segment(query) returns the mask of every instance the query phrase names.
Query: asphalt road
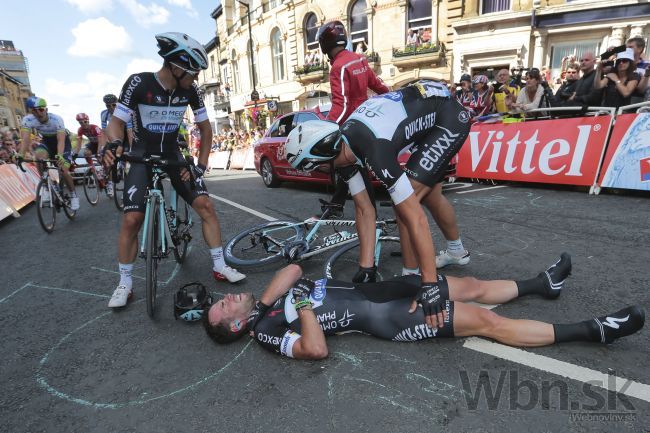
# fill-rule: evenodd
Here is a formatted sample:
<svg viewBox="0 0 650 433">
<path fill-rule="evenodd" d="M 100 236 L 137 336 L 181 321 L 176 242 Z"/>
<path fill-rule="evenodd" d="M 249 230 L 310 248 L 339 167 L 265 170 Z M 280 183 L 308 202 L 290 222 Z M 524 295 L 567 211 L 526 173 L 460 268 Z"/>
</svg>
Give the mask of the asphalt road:
<svg viewBox="0 0 650 433">
<path fill-rule="evenodd" d="M 117 282 L 116 239 L 121 218 L 111 202 L 104 198 L 95 208 L 82 199 L 82 207 L 75 222 L 60 215 L 54 233 L 48 235 L 39 227 L 34 206 L 23 211 L 21 218 L 0 222 L 2 281 L 0 289 L 0 412 L 1 432 L 401 432 L 650 431 L 650 333 L 648 329 L 608 346 L 583 343 L 517 351 L 480 339 L 451 339 L 398 344 L 359 334 L 329 338 L 330 358 L 319 362 L 294 361 L 268 352 L 247 339 L 222 347 L 210 341 L 200 326 L 173 320 L 172 293 L 183 284 L 198 279 L 218 293 L 251 291 L 259 295 L 274 270 L 251 272 L 241 285 L 214 284 L 211 280 L 210 258 L 197 224 L 188 261 L 180 268 L 170 259 L 162 263 L 159 273 L 161 281 L 158 320 L 149 320 L 143 300 L 143 261 L 136 262 L 134 302 L 121 311 L 110 311 L 106 304 Z M 648 196 L 608 194 L 589 196 L 584 191 L 536 186 L 457 184 L 446 187 L 446 194 L 455 206 L 464 242 L 473 255 L 470 265 L 444 270 L 451 275 L 473 275 L 483 278 L 531 278 L 555 261 L 563 250 L 573 254 L 573 272 L 560 298 L 554 301 L 529 296 L 493 310 L 508 317 L 566 323 L 612 312 L 632 303 L 650 308 L 650 201 Z M 277 219 L 304 219 L 317 211 L 317 197 L 327 197 L 323 188 L 292 184 L 269 190 L 255 174 L 226 173 L 212 174 L 207 182 L 219 214 L 225 239 L 264 220 L 258 215 L 223 202 L 222 198 Z M 322 265 L 322 257 L 305 263 L 306 274 L 317 277 Z M 442 249 L 441 236 L 432 224 L 435 244 Z M 605 391 L 606 382 L 617 383 L 618 393 Z M 348 204 L 345 215 L 352 216 L 352 206 Z M 386 217 L 391 209 L 380 209 Z"/>
</svg>

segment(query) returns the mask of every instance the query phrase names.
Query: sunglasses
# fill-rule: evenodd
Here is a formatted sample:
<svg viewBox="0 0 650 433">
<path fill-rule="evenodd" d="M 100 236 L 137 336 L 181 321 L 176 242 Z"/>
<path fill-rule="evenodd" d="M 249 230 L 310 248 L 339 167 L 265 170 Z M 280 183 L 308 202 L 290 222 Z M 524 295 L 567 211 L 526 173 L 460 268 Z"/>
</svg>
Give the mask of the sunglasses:
<svg viewBox="0 0 650 433">
<path fill-rule="evenodd" d="M 566 71 L 567 74 L 577 74 L 577 71 Z"/>
<path fill-rule="evenodd" d="M 187 69 L 173 62 L 170 62 L 170 64 L 182 70 L 189 75 L 193 77 L 197 77 L 200 71 Z"/>
<path fill-rule="evenodd" d="M 112 104 L 106 104 L 106 107 L 109 108 L 115 108 L 116 106 L 116 104 L 114 103 Z"/>
<path fill-rule="evenodd" d="M 82 120 L 84 121 L 79 121 L 79 123 L 84 124 L 88 124 L 89 122 L 90 121 Z"/>
<path fill-rule="evenodd" d="M 34 111 L 41 112 L 41 113 L 46 111 L 48 109 L 44 108 L 33 108 Z"/>
</svg>

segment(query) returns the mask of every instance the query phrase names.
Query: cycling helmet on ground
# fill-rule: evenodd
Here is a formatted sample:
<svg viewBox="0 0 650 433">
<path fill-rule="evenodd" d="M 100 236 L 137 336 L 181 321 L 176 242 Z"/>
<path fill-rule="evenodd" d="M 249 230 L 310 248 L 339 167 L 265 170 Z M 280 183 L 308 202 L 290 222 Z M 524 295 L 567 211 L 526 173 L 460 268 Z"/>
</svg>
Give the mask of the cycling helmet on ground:
<svg viewBox="0 0 650 433">
<path fill-rule="evenodd" d="M 193 282 L 183 286 L 174 294 L 174 315 L 176 320 L 180 318 L 186 321 L 197 321 L 201 319 L 205 306 L 212 303 L 212 298 L 207 292 L 205 286 L 198 282 Z"/>
<path fill-rule="evenodd" d="M 113 94 L 106 94 L 103 98 L 104 105 L 105 104 L 110 104 L 117 103 L 117 97 Z"/>
<path fill-rule="evenodd" d="M 87 114 L 83 113 L 80 113 L 76 115 L 76 120 L 79 121 L 89 121 L 89 117 Z"/>
<path fill-rule="evenodd" d="M 308 171 L 314 170 L 319 164 L 334 159 L 340 152 L 343 146 L 340 144 L 341 134 L 338 124 L 329 121 L 321 120 L 310 120 L 302 123 L 296 126 L 289 134 L 285 145 L 285 149 L 287 161 L 296 169 Z"/>
<path fill-rule="evenodd" d="M 348 42 L 346 30 L 342 22 L 335 20 L 336 21 L 331 21 L 324 24 L 320 27 L 317 34 L 317 38 L 322 52 L 325 54 L 329 53 L 332 49 L 339 46 L 344 48 Z"/>
<path fill-rule="evenodd" d="M 40 108 L 44 108 L 48 107 L 46 102 L 43 98 L 39 98 L 39 97 L 34 96 L 29 98 L 28 99 L 26 104 L 28 109 Z"/>
<path fill-rule="evenodd" d="M 166 60 L 182 62 L 188 68 L 193 70 L 208 69 L 208 59 L 207 54 L 203 46 L 198 42 L 184 33 L 172 32 L 168 32 L 159 34 L 155 36 L 159 49 L 158 54 Z"/>
</svg>

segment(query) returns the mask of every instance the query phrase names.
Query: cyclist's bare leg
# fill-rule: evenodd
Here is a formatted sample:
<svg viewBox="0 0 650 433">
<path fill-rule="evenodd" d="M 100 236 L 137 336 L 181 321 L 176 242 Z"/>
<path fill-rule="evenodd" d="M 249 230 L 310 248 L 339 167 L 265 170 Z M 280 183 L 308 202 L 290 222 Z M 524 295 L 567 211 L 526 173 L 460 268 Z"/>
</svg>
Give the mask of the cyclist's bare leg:
<svg viewBox="0 0 650 433">
<path fill-rule="evenodd" d="M 366 268 L 370 268 L 374 266 L 374 257 L 376 238 L 375 234 L 376 226 L 376 212 L 372 202 L 366 191 L 363 191 L 352 196 L 355 204 L 355 219 L 358 223 L 356 228 L 359 236 L 360 244 L 360 249 L 359 266 Z M 366 221 L 373 222 L 370 224 L 366 224 Z"/>
<path fill-rule="evenodd" d="M 429 211 L 440 229 L 446 240 L 454 240 L 459 239 L 460 235 L 453 206 L 449 202 L 447 198 L 442 193 L 442 183 L 438 183 L 433 188 L 430 193 L 425 196 L 422 202 Z"/>
<path fill-rule="evenodd" d="M 62 168 L 63 178 L 71 192 L 75 192 L 75 188 L 74 181 L 71 176 L 69 170 L 69 168 L 65 167 Z"/>
<path fill-rule="evenodd" d="M 450 300 L 463 302 L 474 301 L 485 304 L 499 304 L 511 301 L 519 296 L 519 292 L 516 281 L 510 280 L 482 280 L 472 277 L 460 277 L 446 276 L 449 289 L 449 296 Z"/>
<path fill-rule="evenodd" d="M 410 237 L 407 230 L 405 225 L 402 220 L 398 217 L 396 217 L 397 223 L 400 239 L 400 244 L 402 255 L 402 261 L 404 269 L 414 270 L 418 268 L 418 261 L 410 241 Z"/>
<path fill-rule="evenodd" d="M 539 321 L 527 320 L 515 320 L 502 317 L 490 310 L 460 302 L 455 302 L 453 319 L 454 335 L 458 337 L 469 336 L 480 336 L 487 337 L 512 346 L 531 347 L 548 345 L 555 343 L 555 334 L 553 325 Z"/>
<path fill-rule="evenodd" d="M 204 238 L 210 249 L 211 248 L 221 247 L 222 243 L 220 224 L 214 207 L 208 196 L 202 195 L 196 198 L 195 198 L 192 204 L 192 208 L 197 212 L 202 221 L 202 230 Z"/>
<path fill-rule="evenodd" d="M 137 254 L 138 244 L 138 234 L 143 223 L 145 214 L 141 212 L 130 212 L 123 214 L 122 222 L 118 239 L 118 259 L 119 263 L 127 264 L 135 262 Z"/>
</svg>

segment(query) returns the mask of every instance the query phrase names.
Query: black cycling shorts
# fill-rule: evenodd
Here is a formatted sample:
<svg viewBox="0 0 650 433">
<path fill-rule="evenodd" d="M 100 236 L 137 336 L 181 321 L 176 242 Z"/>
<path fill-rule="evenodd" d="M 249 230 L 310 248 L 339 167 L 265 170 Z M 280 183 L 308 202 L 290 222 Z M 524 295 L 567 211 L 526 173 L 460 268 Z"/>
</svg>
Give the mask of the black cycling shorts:
<svg viewBox="0 0 650 433">
<path fill-rule="evenodd" d="M 46 137 L 43 137 L 42 142 L 36 146 L 35 150 L 41 149 L 47 151 L 49 159 L 54 159 L 58 152 L 58 140 L 56 136 L 50 136 Z M 65 142 L 63 156 L 67 161 L 72 161 L 71 154 L 72 150 L 71 143 L 68 133 L 65 137 Z"/>
</svg>

